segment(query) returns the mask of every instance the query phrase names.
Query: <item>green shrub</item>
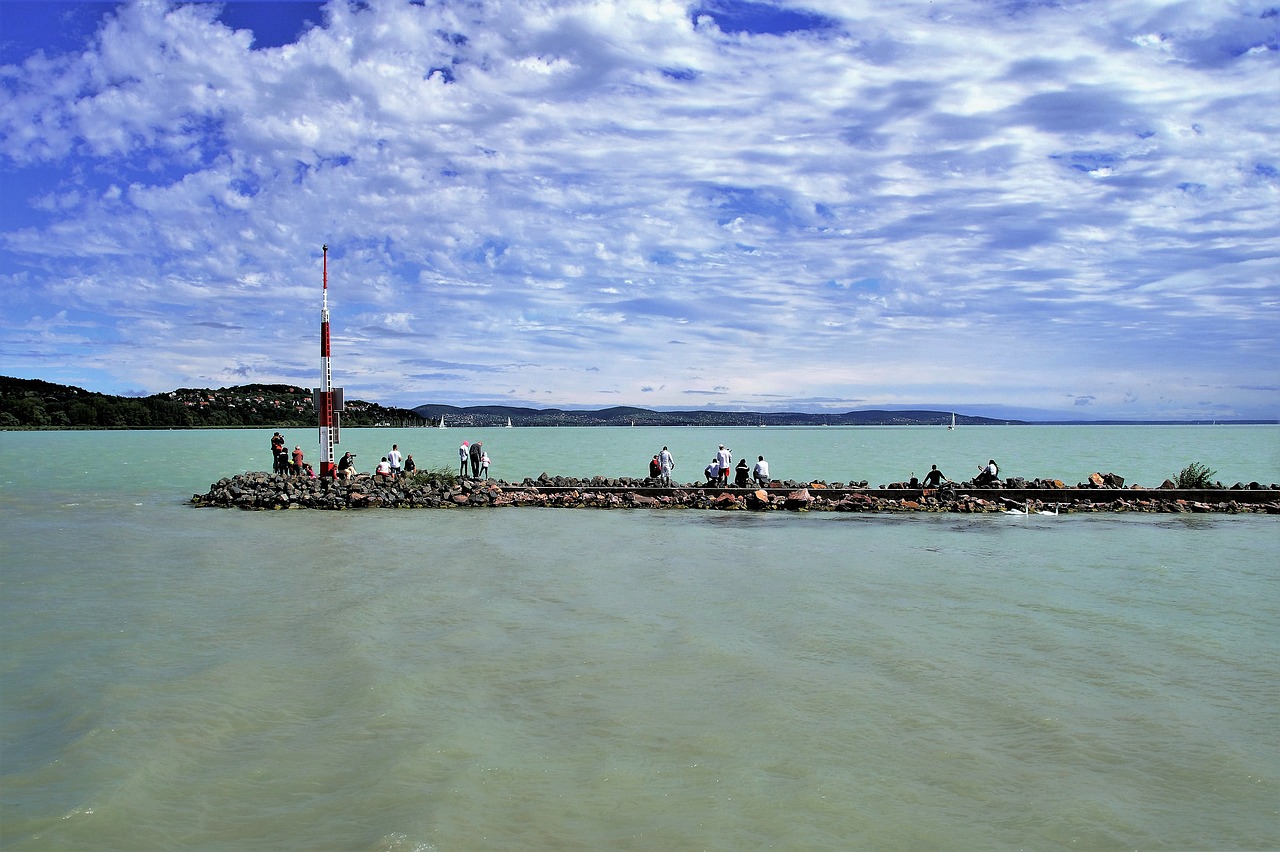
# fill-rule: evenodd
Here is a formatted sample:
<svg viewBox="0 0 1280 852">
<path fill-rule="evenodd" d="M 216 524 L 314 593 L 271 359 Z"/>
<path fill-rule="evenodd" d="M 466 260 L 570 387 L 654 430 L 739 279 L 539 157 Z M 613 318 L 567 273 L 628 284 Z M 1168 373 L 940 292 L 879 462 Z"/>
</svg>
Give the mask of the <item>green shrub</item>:
<svg viewBox="0 0 1280 852">
<path fill-rule="evenodd" d="M 1213 478 L 1217 472 L 1209 469 L 1204 465 L 1197 462 L 1193 462 L 1182 470 L 1178 475 L 1176 482 L 1179 488 L 1194 489 L 1201 489 L 1213 487 Z"/>
<path fill-rule="evenodd" d="M 443 466 L 429 469 L 418 469 L 408 479 L 408 484 L 415 487 L 425 488 L 429 486 L 431 482 L 438 482 L 448 487 L 454 487 L 457 483 L 458 477 L 451 469 Z"/>
</svg>

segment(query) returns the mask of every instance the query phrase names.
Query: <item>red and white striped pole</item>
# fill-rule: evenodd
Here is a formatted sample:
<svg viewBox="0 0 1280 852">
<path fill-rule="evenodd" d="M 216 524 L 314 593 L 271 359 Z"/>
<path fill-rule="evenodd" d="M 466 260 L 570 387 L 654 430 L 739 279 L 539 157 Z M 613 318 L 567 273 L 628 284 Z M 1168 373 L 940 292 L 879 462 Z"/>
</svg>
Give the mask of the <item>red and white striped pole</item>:
<svg viewBox="0 0 1280 852">
<path fill-rule="evenodd" d="M 327 304 L 327 244 L 322 246 L 323 258 L 323 278 L 321 324 L 321 353 L 322 387 L 315 390 L 313 395 L 318 413 L 321 453 L 320 476 L 326 478 L 334 478 L 336 471 L 334 456 L 334 445 L 339 443 L 339 412 L 343 409 L 342 388 L 332 388 L 329 316 Z"/>
</svg>

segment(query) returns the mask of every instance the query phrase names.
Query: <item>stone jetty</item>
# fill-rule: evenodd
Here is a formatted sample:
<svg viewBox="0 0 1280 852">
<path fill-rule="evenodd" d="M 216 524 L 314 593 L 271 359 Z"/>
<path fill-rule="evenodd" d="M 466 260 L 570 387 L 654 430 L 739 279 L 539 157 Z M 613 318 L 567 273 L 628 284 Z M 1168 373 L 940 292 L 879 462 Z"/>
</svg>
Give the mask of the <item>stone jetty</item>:
<svg viewBox="0 0 1280 852">
<path fill-rule="evenodd" d="M 345 482 L 250 472 L 219 480 L 204 494 L 192 495 L 193 506 L 267 510 L 298 509 L 349 510 L 380 508 L 493 508 L 521 506 L 614 509 L 704 509 L 732 511 L 932 512 L 971 513 L 1026 512 L 1070 513 L 1091 512 L 1248 513 L 1280 514 L 1280 485 L 1252 483 L 1209 489 L 1179 489 L 1167 480 L 1160 488 L 1124 487 L 1122 478 L 1113 474 L 1096 474 L 1073 488 L 1057 480 L 1008 479 L 996 486 L 981 487 L 966 483 L 930 489 L 899 482 L 872 488 L 865 483 L 773 481 L 768 488 L 737 488 L 689 484 L 666 487 L 651 479 L 593 477 L 580 479 L 546 475 L 513 483 L 495 479 L 437 478 L 424 474 L 393 479 L 360 474 Z"/>
</svg>

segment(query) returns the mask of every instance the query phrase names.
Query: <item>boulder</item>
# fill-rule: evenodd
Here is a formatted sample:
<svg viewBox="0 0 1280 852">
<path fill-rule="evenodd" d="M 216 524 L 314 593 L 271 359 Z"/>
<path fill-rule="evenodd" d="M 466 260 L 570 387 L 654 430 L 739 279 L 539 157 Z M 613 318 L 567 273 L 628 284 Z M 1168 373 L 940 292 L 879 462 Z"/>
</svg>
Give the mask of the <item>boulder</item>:
<svg viewBox="0 0 1280 852">
<path fill-rule="evenodd" d="M 806 488 L 802 488 L 794 491 L 789 492 L 784 500 L 784 508 L 791 510 L 800 510 L 807 509 L 812 500 L 811 496 Z"/>
<path fill-rule="evenodd" d="M 714 497 L 712 501 L 713 507 L 717 509 L 731 509 L 739 507 L 738 499 L 733 493 L 723 492 Z"/>
</svg>

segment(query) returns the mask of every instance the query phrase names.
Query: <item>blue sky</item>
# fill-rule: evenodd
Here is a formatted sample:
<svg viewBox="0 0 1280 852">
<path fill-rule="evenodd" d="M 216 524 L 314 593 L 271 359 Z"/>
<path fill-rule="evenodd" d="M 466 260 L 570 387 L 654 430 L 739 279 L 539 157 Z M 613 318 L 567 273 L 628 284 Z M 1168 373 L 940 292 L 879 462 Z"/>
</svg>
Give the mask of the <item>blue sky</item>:
<svg viewBox="0 0 1280 852">
<path fill-rule="evenodd" d="M 261 381 L 317 385 L 321 244 L 329 250 L 335 382 L 354 397 L 401 405 L 428 403 L 832 411 L 909 405 L 1092 418 L 1280 418 L 1280 3 L 1272 2 L 870 2 L 744 3 L 727 0 L 400 0 L 200 3 L 0 2 L 0 372 L 126 395 Z"/>
</svg>

